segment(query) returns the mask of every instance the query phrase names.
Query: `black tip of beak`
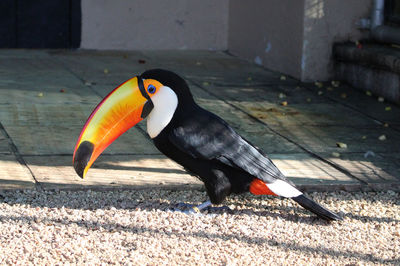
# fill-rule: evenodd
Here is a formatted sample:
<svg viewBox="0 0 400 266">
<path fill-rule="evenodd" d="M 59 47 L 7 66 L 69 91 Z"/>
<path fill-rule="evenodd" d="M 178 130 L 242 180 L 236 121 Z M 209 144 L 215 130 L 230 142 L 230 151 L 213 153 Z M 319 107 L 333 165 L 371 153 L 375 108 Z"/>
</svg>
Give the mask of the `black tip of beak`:
<svg viewBox="0 0 400 266">
<path fill-rule="evenodd" d="M 74 159 L 74 163 L 73 161 L 74 168 L 77 174 L 82 178 L 84 177 L 84 171 L 88 163 L 89 162 L 94 149 L 94 144 L 88 141 L 83 141 L 79 146 L 77 150 Z"/>
</svg>

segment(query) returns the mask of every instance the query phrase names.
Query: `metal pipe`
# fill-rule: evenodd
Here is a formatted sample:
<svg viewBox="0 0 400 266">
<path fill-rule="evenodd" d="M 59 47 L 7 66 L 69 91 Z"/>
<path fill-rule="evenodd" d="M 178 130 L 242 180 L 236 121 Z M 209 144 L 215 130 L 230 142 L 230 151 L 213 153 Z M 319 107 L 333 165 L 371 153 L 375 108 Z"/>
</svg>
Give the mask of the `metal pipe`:
<svg viewBox="0 0 400 266">
<path fill-rule="evenodd" d="M 384 21 L 384 8 L 385 0 L 374 0 L 372 13 L 371 16 L 371 29 L 373 29 L 379 26 L 383 25 Z"/>
<path fill-rule="evenodd" d="M 400 44 L 400 29 L 398 28 L 387 26 L 384 25 L 384 10 L 385 0 L 374 0 L 370 23 L 371 35 L 372 38 L 379 42 Z"/>
</svg>

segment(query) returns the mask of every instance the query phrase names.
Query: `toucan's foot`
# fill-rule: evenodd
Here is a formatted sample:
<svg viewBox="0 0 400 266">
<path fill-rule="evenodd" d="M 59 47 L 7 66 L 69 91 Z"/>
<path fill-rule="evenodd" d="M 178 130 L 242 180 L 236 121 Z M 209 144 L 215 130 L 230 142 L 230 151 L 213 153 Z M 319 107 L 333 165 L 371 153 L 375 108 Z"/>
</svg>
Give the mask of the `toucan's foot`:
<svg viewBox="0 0 400 266">
<path fill-rule="evenodd" d="M 233 212 L 229 207 L 225 206 L 217 207 L 213 207 L 210 201 L 207 201 L 199 205 L 188 204 L 184 203 L 179 203 L 176 208 L 171 209 L 171 211 L 176 211 L 181 212 L 187 214 L 198 214 L 202 212 L 200 211 L 207 210 L 208 213 L 219 212 L 229 212 L 229 213 Z"/>
<path fill-rule="evenodd" d="M 202 210 L 212 205 L 210 201 L 207 201 L 199 205 L 188 204 L 184 203 L 180 203 L 176 206 L 178 207 L 171 210 L 185 213 L 186 214 L 191 214 L 200 213 L 201 211 Z"/>
</svg>

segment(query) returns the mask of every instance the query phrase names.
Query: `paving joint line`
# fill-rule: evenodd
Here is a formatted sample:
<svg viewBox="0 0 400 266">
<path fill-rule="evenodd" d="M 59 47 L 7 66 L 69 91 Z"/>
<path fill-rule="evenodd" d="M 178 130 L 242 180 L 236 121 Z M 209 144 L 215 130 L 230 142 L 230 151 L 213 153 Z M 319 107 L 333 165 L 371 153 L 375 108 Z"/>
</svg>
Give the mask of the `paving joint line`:
<svg viewBox="0 0 400 266">
<path fill-rule="evenodd" d="M 7 139 L 9 143 L 11 150 L 12 153 L 15 157 L 17 161 L 29 171 L 32 177 L 35 182 L 35 186 L 40 187 L 38 188 L 43 189 L 42 185 L 37 179 L 34 173 L 27 163 L 23 157 L 20 153 L 17 146 L 16 146 L 14 142 L 6 130 L 3 126 L 1 122 L 0 123 L 0 130 Z"/>
<path fill-rule="evenodd" d="M 268 124 L 254 116 L 237 106 L 221 98 L 217 95 L 216 95 L 205 88 L 200 84 L 199 83 L 192 80 L 190 81 L 192 82 L 199 87 L 204 91 L 215 97 L 220 100 L 243 113 L 253 120 L 264 125 L 270 130 L 274 133 L 279 136 L 300 148 L 302 150 L 321 161 L 331 166 L 337 170 L 354 179 L 359 181 L 360 183 L 365 185 L 372 189 L 372 192 L 376 190 L 367 182 L 357 177 L 352 174 L 347 170 L 323 158 L 317 154 L 299 144 L 288 137 L 282 134 L 276 130 L 270 127 Z"/>
<path fill-rule="evenodd" d="M 356 107 L 354 107 L 351 105 L 343 102 L 332 97 L 327 95 L 323 95 L 323 97 L 333 102 L 341 105 L 359 113 L 360 114 L 372 120 L 374 121 L 372 122 L 377 122 L 381 125 L 385 125 L 383 124 L 387 123 L 373 116 L 363 112 L 363 111 Z M 313 85 L 305 84 L 304 83 L 304 88 L 311 92 L 315 92 L 314 91 L 310 86 L 312 86 Z M 400 129 L 397 128 L 392 126 L 389 123 L 389 128 L 390 128 L 398 132 L 400 132 Z"/>
<path fill-rule="evenodd" d="M 104 98 L 102 95 L 95 90 L 93 89 L 91 85 L 87 85 L 85 84 L 86 80 L 82 78 L 76 73 L 73 71 L 67 66 L 66 66 L 62 60 L 53 55 L 52 56 L 51 58 L 59 64 L 69 73 L 76 78 L 82 82 L 82 84 L 89 88 L 93 93 L 101 98 L 101 99 Z"/>
</svg>

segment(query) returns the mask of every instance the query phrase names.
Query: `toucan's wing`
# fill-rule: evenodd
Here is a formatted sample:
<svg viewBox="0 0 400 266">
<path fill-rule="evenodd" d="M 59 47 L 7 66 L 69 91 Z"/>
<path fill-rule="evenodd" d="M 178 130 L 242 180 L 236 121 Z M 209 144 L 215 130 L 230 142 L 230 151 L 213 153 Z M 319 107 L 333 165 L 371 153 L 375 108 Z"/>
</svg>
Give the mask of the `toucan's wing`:
<svg viewBox="0 0 400 266">
<path fill-rule="evenodd" d="M 239 168 L 267 183 L 271 183 L 279 179 L 287 181 L 285 177 L 273 163 L 271 160 L 250 143 L 238 134 L 223 120 L 217 116 L 201 108 L 199 111 L 170 132 L 169 138 L 172 143 L 182 151 L 196 158 L 206 159 L 210 160 L 214 159 L 233 167 Z"/>
<path fill-rule="evenodd" d="M 340 216 L 330 211 L 306 196 L 295 188 L 294 184 L 288 180 L 286 178 L 266 155 L 264 154 L 256 147 L 236 133 L 225 121 L 213 114 L 201 109 L 201 113 L 191 114 L 191 118 L 184 121 L 169 133 L 169 139 L 175 146 L 183 152 L 195 158 L 212 160 L 213 159 L 230 166 L 241 169 L 264 182 L 272 192 L 276 195 L 292 198 L 302 206 L 326 220 L 343 220 Z"/>
</svg>

